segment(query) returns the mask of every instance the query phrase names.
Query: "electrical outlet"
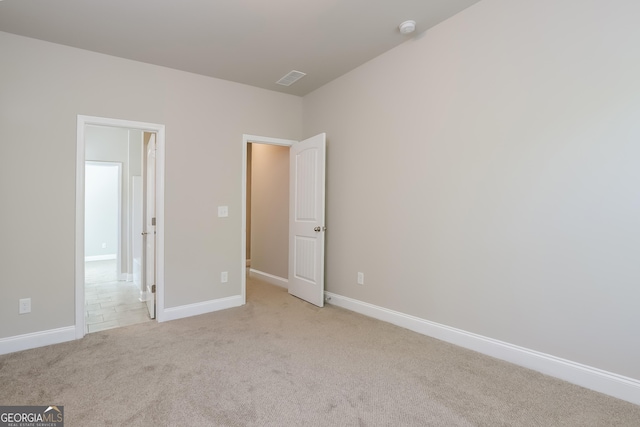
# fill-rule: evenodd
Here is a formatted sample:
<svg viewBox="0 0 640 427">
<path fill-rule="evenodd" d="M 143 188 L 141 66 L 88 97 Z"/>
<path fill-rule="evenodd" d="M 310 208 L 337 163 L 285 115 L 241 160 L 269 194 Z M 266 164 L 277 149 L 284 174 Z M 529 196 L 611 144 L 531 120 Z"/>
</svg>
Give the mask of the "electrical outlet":
<svg viewBox="0 0 640 427">
<path fill-rule="evenodd" d="M 104 241 L 101 245 L 101 246 L 103 249 L 107 247 L 107 243 L 105 242 Z"/>
<path fill-rule="evenodd" d="M 228 271 L 227 273 L 226 271 L 221 273 L 221 283 L 227 283 L 228 281 Z"/>
<path fill-rule="evenodd" d="M 364 273 L 362 272 L 358 272 L 357 275 L 357 284 L 360 285 L 364 285 Z"/>
<path fill-rule="evenodd" d="M 26 298 L 24 299 L 20 299 L 19 302 L 19 314 L 23 314 L 30 313 L 31 311 L 31 300 L 30 298 Z"/>
<path fill-rule="evenodd" d="M 228 206 L 218 206 L 218 217 L 228 217 Z"/>
</svg>

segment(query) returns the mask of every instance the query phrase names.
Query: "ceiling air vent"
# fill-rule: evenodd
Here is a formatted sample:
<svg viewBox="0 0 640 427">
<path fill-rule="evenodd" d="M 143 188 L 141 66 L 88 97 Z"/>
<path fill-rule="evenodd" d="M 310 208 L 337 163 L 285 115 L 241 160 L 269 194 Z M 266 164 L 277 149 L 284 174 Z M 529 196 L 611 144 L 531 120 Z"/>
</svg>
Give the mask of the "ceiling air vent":
<svg viewBox="0 0 640 427">
<path fill-rule="evenodd" d="M 275 83 L 285 86 L 289 86 L 294 83 L 298 80 L 306 75 L 307 74 L 299 71 L 293 70 L 287 74 Z"/>
</svg>

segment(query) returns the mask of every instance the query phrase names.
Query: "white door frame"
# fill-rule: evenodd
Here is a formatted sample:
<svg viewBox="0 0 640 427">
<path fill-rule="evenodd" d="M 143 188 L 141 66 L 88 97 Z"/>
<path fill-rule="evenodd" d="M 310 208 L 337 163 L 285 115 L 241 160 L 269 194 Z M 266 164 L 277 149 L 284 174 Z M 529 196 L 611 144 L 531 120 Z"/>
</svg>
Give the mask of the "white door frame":
<svg viewBox="0 0 640 427">
<path fill-rule="evenodd" d="M 75 335 L 77 340 L 85 336 L 85 306 L 84 237 L 85 175 L 85 129 L 87 125 L 106 126 L 139 130 L 157 133 L 156 198 L 156 211 L 157 224 L 156 231 L 157 281 L 156 285 L 157 297 L 157 307 L 156 318 L 159 322 L 164 320 L 164 188 L 165 174 L 164 170 L 165 148 L 165 125 L 91 116 L 77 115 L 76 189 L 75 272 Z"/>
<path fill-rule="evenodd" d="M 243 134 L 243 141 L 242 145 L 243 149 L 242 164 L 241 213 L 241 255 L 240 259 L 241 263 L 241 290 L 242 304 L 246 304 L 246 234 L 247 206 L 246 199 L 247 195 L 246 191 L 247 187 L 247 148 L 249 143 L 256 143 L 291 147 L 298 140 L 291 140 L 253 135 Z"/>
</svg>

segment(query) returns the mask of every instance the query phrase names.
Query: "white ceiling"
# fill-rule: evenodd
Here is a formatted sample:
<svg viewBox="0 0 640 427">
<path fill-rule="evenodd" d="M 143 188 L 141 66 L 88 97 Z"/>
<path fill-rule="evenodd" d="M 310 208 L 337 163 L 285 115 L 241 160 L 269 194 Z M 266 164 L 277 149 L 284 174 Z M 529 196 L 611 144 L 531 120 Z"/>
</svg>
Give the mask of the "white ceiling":
<svg viewBox="0 0 640 427">
<path fill-rule="evenodd" d="M 0 31 L 11 33 L 116 56 L 242 83 L 271 90 L 302 96 L 405 41 L 410 37 L 400 34 L 398 25 L 409 18 L 417 22 L 415 36 L 480 0 L 128 0 L 0 0 Z M 291 70 L 301 71 L 308 74 L 288 88 L 274 83 Z"/>
</svg>

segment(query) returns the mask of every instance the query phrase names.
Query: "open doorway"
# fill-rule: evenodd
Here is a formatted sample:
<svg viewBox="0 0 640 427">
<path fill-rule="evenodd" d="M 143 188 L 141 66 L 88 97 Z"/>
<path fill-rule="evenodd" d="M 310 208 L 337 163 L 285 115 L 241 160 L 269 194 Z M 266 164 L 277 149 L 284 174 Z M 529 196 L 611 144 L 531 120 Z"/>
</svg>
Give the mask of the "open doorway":
<svg viewBox="0 0 640 427">
<path fill-rule="evenodd" d="M 326 135 L 323 133 L 299 142 L 251 135 L 243 135 L 242 216 L 241 248 L 242 262 L 241 286 L 243 303 L 246 303 L 247 263 L 249 274 L 270 283 L 287 288 L 289 293 L 322 308 L 324 300 L 325 183 Z M 266 161 L 258 170 L 259 153 L 270 159 L 278 158 L 279 168 L 271 166 L 272 161 Z M 264 270 L 287 272 L 284 277 Z M 284 150 L 267 148 L 269 146 L 281 146 Z M 268 187 L 259 195 L 255 195 L 263 186 Z"/>
<path fill-rule="evenodd" d="M 128 254 L 122 250 L 123 244 L 123 206 L 128 207 L 126 191 L 123 195 L 123 165 L 128 172 L 135 168 L 128 163 L 107 161 L 93 161 L 85 161 L 85 278 L 86 332 L 94 332 L 120 326 L 147 321 L 145 306 L 138 301 L 138 293 L 126 275 Z M 101 129 L 95 128 L 88 132 L 87 145 L 97 142 L 93 139 L 95 133 L 100 133 Z M 107 140 L 102 143 L 119 144 L 117 139 L 111 141 Z M 94 155 L 98 150 L 86 150 Z M 125 232 L 125 248 L 130 247 L 126 243 L 127 237 Z M 124 185 L 125 192 L 129 186 Z M 131 216 L 125 215 L 127 219 Z"/>
<path fill-rule="evenodd" d="M 247 147 L 247 218 L 246 222 L 247 234 L 247 264 L 249 276 L 258 278 L 273 284 L 287 288 L 288 278 L 289 184 L 289 147 L 280 145 L 253 143 L 249 143 Z"/>
<path fill-rule="evenodd" d="M 138 204 L 142 202 L 134 198 L 133 182 L 141 176 L 143 168 L 143 132 L 136 129 L 91 125 L 87 125 L 85 131 L 85 313 L 85 332 L 89 333 L 139 323 L 150 320 L 145 302 L 140 300 L 140 285 L 133 282 L 133 247 L 136 241 L 142 237 L 139 232 L 135 235 L 133 224 L 136 220 L 134 212 L 139 212 Z"/>
<path fill-rule="evenodd" d="M 148 321 L 156 316 L 155 306 L 163 303 L 163 272 L 164 252 L 163 248 L 164 154 L 164 126 L 144 123 L 84 116 L 78 116 L 76 192 L 76 337 L 80 338 L 87 333 Z M 144 218 L 149 206 L 153 207 L 153 228 L 145 228 Z M 148 249 L 143 249 L 145 239 L 153 241 L 153 250 L 147 258 Z M 146 292 L 145 276 L 151 277 L 153 294 Z M 153 167 L 149 166 L 146 150 L 152 146 Z M 145 172 L 153 169 L 153 182 L 149 183 Z M 147 265 L 153 274 L 144 273 Z M 146 239 L 146 234 L 151 234 L 154 239 Z M 146 206 L 148 199 L 152 204 Z"/>
<path fill-rule="evenodd" d="M 289 179 L 289 148 L 297 141 L 250 135 L 243 135 L 242 225 L 242 268 L 241 283 L 243 303 L 246 303 L 246 283 L 249 276 L 286 288 L 288 287 L 288 240 L 283 245 L 282 237 L 288 239 Z M 277 203 L 267 207 L 268 212 L 262 213 L 262 207 L 269 204 L 269 189 L 277 186 Z M 276 242 L 277 250 L 267 255 L 270 238 L 276 229 L 280 235 Z M 268 231 L 269 221 L 276 217 L 277 227 Z M 286 153 L 286 167 L 281 157 Z M 282 182 L 283 174 L 287 176 L 287 182 Z M 282 230 L 283 218 L 286 223 L 286 228 Z M 283 206 L 282 199 L 283 195 L 287 196 Z M 287 260 L 283 268 L 282 259 Z"/>
</svg>

